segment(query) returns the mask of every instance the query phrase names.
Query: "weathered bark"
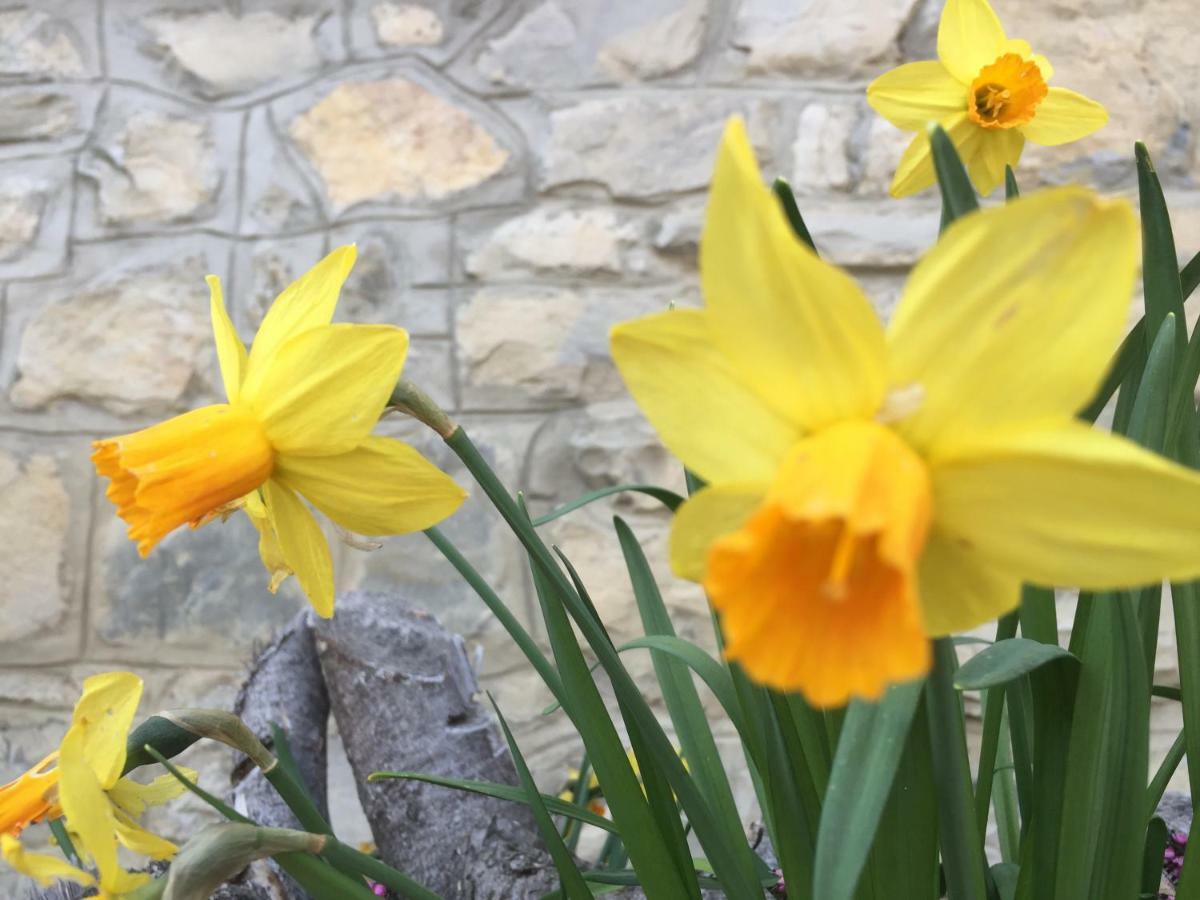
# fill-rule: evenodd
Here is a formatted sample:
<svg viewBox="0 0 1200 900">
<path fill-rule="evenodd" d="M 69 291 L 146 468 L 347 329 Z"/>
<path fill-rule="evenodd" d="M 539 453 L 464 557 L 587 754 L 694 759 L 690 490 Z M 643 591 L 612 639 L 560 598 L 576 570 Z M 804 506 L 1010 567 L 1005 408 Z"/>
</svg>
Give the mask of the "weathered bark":
<svg viewBox="0 0 1200 900">
<path fill-rule="evenodd" d="M 524 806 L 410 781 L 367 782 L 372 771 L 407 770 L 453 777 L 517 784 L 513 763 L 489 711 L 474 700 L 478 687 L 461 638 L 446 631 L 428 614 L 411 609 L 395 594 L 355 592 L 339 597 L 336 617 L 313 622 L 332 709 L 357 781 L 360 798 L 383 858 L 448 900 L 512 900 L 540 896 L 558 886 L 557 877 L 541 842 L 531 813 Z"/>
<path fill-rule="evenodd" d="M 313 635 L 305 614 L 299 614 L 256 658 L 240 690 L 234 710 L 269 749 L 273 745 L 271 722 L 285 730 L 296 764 L 322 814 L 328 817 L 326 773 L 326 739 L 329 705 Z M 299 821 L 251 761 L 238 753 L 232 774 L 231 802 L 235 809 L 262 825 L 300 829 Z M 302 900 L 308 895 L 271 860 L 263 860 L 251 866 L 250 879 L 269 889 L 272 897 Z"/>
</svg>

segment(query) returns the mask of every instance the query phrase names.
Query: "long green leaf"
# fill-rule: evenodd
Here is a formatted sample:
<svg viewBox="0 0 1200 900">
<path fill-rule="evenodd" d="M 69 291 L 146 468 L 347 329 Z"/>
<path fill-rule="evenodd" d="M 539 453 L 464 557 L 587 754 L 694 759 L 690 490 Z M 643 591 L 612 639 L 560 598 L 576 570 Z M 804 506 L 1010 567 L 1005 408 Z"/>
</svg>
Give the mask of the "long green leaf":
<svg viewBox="0 0 1200 900">
<path fill-rule="evenodd" d="M 1147 826 L 1144 846 L 1140 890 L 1140 897 L 1156 898 L 1162 881 L 1164 852 L 1169 838 L 1169 831 L 1163 819 L 1153 816 Z"/>
<path fill-rule="evenodd" d="M 895 778 L 924 685 L 922 680 L 892 687 L 878 703 L 852 701 L 844 721 L 822 807 L 815 857 L 814 894 L 826 900 L 852 900 Z"/>
<path fill-rule="evenodd" d="M 999 640 L 970 659 L 959 668 L 954 678 L 954 686 L 960 690 L 978 690 L 1004 685 L 1044 665 L 1062 658 L 1073 658 L 1069 652 L 1056 645 L 1051 645 L 1023 638 L 1011 638 L 1004 640 Z"/>
<path fill-rule="evenodd" d="M 1018 613 L 1018 617 L 1022 636 L 1029 639 L 1039 641 L 1045 644 L 1057 644 L 1059 640 L 1055 594 L 1052 589 L 1031 585 L 1023 585 L 1022 598 Z"/>
<path fill-rule="evenodd" d="M 551 587 L 552 600 L 566 608 L 605 669 L 622 709 L 642 733 L 678 797 L 696 837 L 730 897 L 754 897 L 759 890 L 752 855 L 723 843 L 723 831 L 716 827 L 706 801 L 689 775 L 639 689 L 622 664 L 616 651 L 580 600 L 548 549 L 461 427 L 447 436 L 446 443 L 462 460 L 532 558 L 535 574 L 546 579 Z M 588 748 L 598 773 L 604 777 L 595 754 Z M 654 852 L 648 845 L 637 849 L 639 853 Z M 587 677 L 587 665 L 582 665 L 580 676 Z M 633 859 L 634 846 L 627 842 Z M 646 884 L 648 894 L 654 891 Z"/>
<path fill-rule="evenodd" d="M 678 660 L 689 667 L 705 682 L 725 711 L 731 722 L 739 733 L 747 727 L 735 693 L 732 679 L 729 672 L 708 653 L 685 639 L 675 636 L 650 635 L 633 639 L 621 645 L 619 653 L 637 649 L 648 649 L 657 654 L 665 654 Z M 755 756 L 761 759 L 761 752 Z"/>
<path fill-rule="evenodd" d="M 1147 789 L 1146 805 L 1148 818 L 1153 815 L 1165 792 L 1166 788 L 1182 760 L 1186 751 L 1185 732 L 1181 730 L 1172 744 L 1151 781 Z"/>
<path fill-rule="evenodd" d="M 534 586 L 540 602 L 552 651 L 562 678 L 564 694 L 563 707 L 579 732 L 603 788 L 614 819 L 618 825 L 634 866 L 639 872 L 648 890 L 667 890 L 684 897 L 698 897 L 699 889 L 693 878 L 690 886 L 679 866 L 679 849 L 663 831 L 659 820 L 652 811 L 586 663 L 557 590 L 548 581 L 545 566 L 532 566 Z M 583 618 L 596 629 L 592 610 L 584 608 Z M 597 641 L 609 647 L 608 634 L 601 630 Z"/>
<path fill-rule="evenodd" d="M 941 896 L 940 871 L 938 860 L 938 816 L 929 728 L 924 698 L 920 696 L 897 772 L 879 825 L 858 896 L 865 900 L 935 900 Z"/>
<path fill-rule="evenodd" d="M 598 500 L 617 494 L 629 492 L 640 493 L 656 499 L 673 512 L 684 502 L 684 498 L 673 491 L 652 485 L 638 484 L 621 484 L 591 491 L 559 507 L 544 515 L 534 519 L 533 523 L 537 528 Z"/>
<path fill-rule="evenodd" d="M 1130 597 L 1125 593 L 1097 597 L 1080 652 L 1081 665 L 1067 760 L 1055 900 L 1127 900 L 1138 891 L 1145 821 L 1144 816 L 1149 737 L 1149 685 L 1142 653 L 1136 609 Z"/>
<path fill-rule="evenodd" d="M 501 711 L 489 692 L 488 698 L 495 712 L 516 768 L 527 803 L 532 812 L 544 843 L 559 875 L 563 893 L 569 900 L 590 900 L 591 894 L 572 855 L 565 845 L 542 798 L 522 753 Z"/>
<path fill-rule="evenodd" d="M 1146 147 L 1140 142 L 1134 145 L 1138 177 L 1143 253 L 1143 288 L 1146 310 L 1148 350 L 1157 335 L 1159 328 L 1168 315 L 1175 315 L 1174 336 L 1178 350 L 1182 351 L 1187 339 L 1184 324 L 1183 297 L 1173 232 L 1162 188 Z"/>
<path fill-rule="evenodd" d="M 978 831 L 974 814 L 970 769 L 967 754 L 961 701 L 953 686 L 956 659 L 953 645 L 946 637 L 933 641 L 934 662 L 926 687 L 934 775 L 939 812 L 939 838 L 948 894 L 954 900 L 985 900 L 986 894 L 982 837 Z"/>
<path fill-rule="evenodd" d="M 978 209 L 979 202 L 963 164 L 949 136 L 940 125 L 934 125 L 928 130 L 935 170 L 942 195 L 943 205 L 942 231 L 958 218 Z"/>
<path fill-rule="evenodd" d="M 734 843 L 743 837 L 737 806 L 715 741 L 688 666 L 668 656 L 653 654 L 656 675 L 684 757 L 720 823 L 730 830 L 730 840 Z M 676 637 L 675 631 L 647 560 L 631 528 L 618 516 L 614 522 L 646 635 Z"/>
<path fill-rule="evenodd" d="M 779 200 L 791 227 L 796 236 L 812 250 L 816 253 L 816 247 L 810 232 L 802 216 L 789 183 L 784 178 L 777 178 L 773 184 L 773 190 Z"/>
<path fill-rule="evenodd" d="M 975 804 L 977 828 L 981 834 L 986 833 L 997 755 L 1000 743 L 1004 704 L 1004 692 L 1000 690 L 990 690 L 982 693 L 983 711 L 979 759 L 976 769 Z M 1018 617 L 1016 613 L 1008 613 L 997 622 L 996 642 L 1008 640 L 1015 635 Z"/>
<path fill-rule="evenodd" d="M 505 784 L 447 777 L 408 771 L 381 771 L 371 773 L 368 777 L 369 782 L 393 779 L 412 780 L 528 805 L 528 796 L 523 788 Z M 611 832 L 617 832 L 617 826 L 613 821 L 576 804 L 547 794 L 541 794 L 542 802 L 552 813 Z"/>
</svg>

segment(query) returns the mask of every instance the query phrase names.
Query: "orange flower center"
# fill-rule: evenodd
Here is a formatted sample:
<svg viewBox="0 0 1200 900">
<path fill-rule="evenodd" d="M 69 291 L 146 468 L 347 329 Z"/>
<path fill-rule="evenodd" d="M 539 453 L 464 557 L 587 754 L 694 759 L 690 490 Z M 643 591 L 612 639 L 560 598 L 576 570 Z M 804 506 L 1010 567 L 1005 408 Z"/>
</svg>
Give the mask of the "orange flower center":
<svg viewBox="0 0 1200 900">
<path fill-rule="evenodd" d="M 968 114 L 972 121 L 984 128 L 1010 128 L 1028 122 L 1033 118 L 1036 108 L 1047 95 L 1048 89 L 1039 67 L 1033 62 L 1013 53 L 1007 53 L 982 69 L 971 85 L 968 100 Z"/>
<path fill-rule="evenodd" d="M 59 752 L 55 751 L 15 780 L 0 787 L 0 833 L 17 837 L 29 824 L 57 817 L 61 812 L 56 799 L 58 776 L 57 761 Z"/>
<path fill-rule="evenodd" d="M 128 532 L 143 557 L 168 533 L 187 522 L 196 528 L 228 505 L 264 483 L 273 470 L 274 452 L 259 422 L 245 407 L 221 404 L 199 408 L 136 433 L 94 442 L 92 460 L 99 474 L 111 480 L 106 495 L 117 507 L 118 515 L 129 525 Z"/>
<path fill-rule="evenodd" d="M 765 499 L 741 529 L 717 539 L 710 550 L 704 584 L 722 618 L 728 658 L 737 661 L 753 679 L 782 690 L 801 690 L 817 706 L 841 705 L 851 697 L 877 698 L 889 683 L 915 678 L 927 670 L 930 654 L 917 600 L 916 568 L 928 531 L 932 505 L 930 482 L 924 463 L 894 432 L 875 422 L 856 421 L 837 424 L 800 441 L 789 453 Z"/>
</svg>

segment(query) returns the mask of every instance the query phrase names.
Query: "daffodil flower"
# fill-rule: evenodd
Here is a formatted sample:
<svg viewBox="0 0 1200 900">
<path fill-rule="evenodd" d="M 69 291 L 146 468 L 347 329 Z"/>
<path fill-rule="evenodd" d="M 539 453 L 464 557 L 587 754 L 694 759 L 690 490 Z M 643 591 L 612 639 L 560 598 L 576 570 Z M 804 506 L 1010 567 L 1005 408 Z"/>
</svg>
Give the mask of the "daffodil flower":
<svg viewBox="0 0 1200 900">
<path fill-rule="evenodd" d="M 260 555 L 270 575 L 271 592 L 293 573 L 318 614 L 328 617 L 333 611 L 334 589 L 331 553 L 320 527 L 300 496 L 346 530 L 369 535 L 402 534 L 427 528 L 455 512 L 466 493 L 407 443 L 370 434 L 386 405 L 405 360 L 409 335 L 397 326 L 330 324 L 341 288 L 356 258 L 353 245 L 335 250 L 277 297 L 266 315 L 248 353 L 227 314 L 219 278 L 209 275 L 211 315 L 220 369 L 228 402 L 200 408 L 134 433 L 95 442 L 93 460 L 99 474 L 111 480 L 107 492 L 143 557 L 170 532 L 185 524 L 195 527 L 242 507 L 260 532 Z"/>
<path fill-rule="evenodd" d="M 893 196 L 904 197 L 933 185 L 935 176 L 926 127 L 933 121 L 941 124 L 958 150 L 977 189 L 985 196 L 1004 181 L 1005 165 L 1016 167 L 1026 140 L 1051 147 L 1080 139 L 1102 127 L 1109 117 L 1101 104 L 1065 88 L 1047 86 L 1054 72 L 1045 56 L 1034 54 L 1026 41 L 1008 38 L 988 0 L 947 0 L 940 19 L 937 41 L 938 60 L 907 63 L 880 76 L 867 88 L 868 103 L 898 129 L 918 132 L 901 158 L 890 189 Z"/>
<path fill-rule="evenodd" d="M 117 861 L 118 844 L 154 859 L 168 859 L 177 851 L 175 845 L 143 829 L 136 821 L 148 806 L 161 804 L 179 795 L 184 788 L 171 774 L 144 785 L 122 777 L 126 756 L 127 737 L 142 693 L 142 680 L 129 672 L 111 672 L 87 678 L 69 727 L 58 749 L 16 780 L 0 788 L 0 853 L 9 866 L 45 885 L 59 878 L 99 888 L 101 898 L 118 897 L 148 880 L 148 874 L 126 872 Z M 62 816 L 75 845 L 96 868 L 99 877 L 57 858 L 25 850 L 17 838 L 29 824 Z"/>
<path fill-rule="evenodd" d="M 1107 590 L 1200 575 L 1200 477 L 1119 437 L 1088 428 L 1074 418 L 1095 392 L 1126 325 L 1137 261 L 1137 226 L 1130 207 L 1072 187 L 1047 191 L 958 220 L 916 266 L 886 332 L 855 281 L 799 243 L 757 169 L 743 126 L 736 120 L 728 128 L 719 151 L 700 252 L 704 309 L 676 309 L 621 324 L 612 333 L 612 353 L 628 387 L 668 447 L 709 484 L 677 510 L 669 546 L 676 573 L 703 583 L 724 624 L 727 654 L 758 681 L 784 690 L 799 689 L 818 706 L 878 696 L 887 684 L 921 676 L 931 663 L 928 639 L 975 626 L 1015 608 L 1022 582 Z"/>
</svg>

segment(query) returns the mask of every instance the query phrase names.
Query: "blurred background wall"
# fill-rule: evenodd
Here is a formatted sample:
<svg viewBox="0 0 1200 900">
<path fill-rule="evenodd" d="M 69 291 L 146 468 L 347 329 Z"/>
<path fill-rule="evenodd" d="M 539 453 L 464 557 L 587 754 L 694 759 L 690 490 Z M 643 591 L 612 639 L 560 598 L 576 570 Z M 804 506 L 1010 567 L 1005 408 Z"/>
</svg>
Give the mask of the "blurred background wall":
<svg viewBox="0 0 1200 900">
<path fill-rule="evenodd" d="M 680 473 L 626 397 L 606 352 L 608 326 L 634 315 L 697 301 L 696 247 L 711 156 L 726 116 L 745 116 L 766 172 L 791 178 L 822 254 L 852 269 L 886 315 L 911 263 L 936 235 L 937 197 L 891 200 L 885 190 L 905 140 L 865 106 L 865 83 L 897 62 L 932 57 L 939 0 L 40 0 L 0 10 L 0 782 L 39 759 L 59 738 L 82 676 L 114 667 L 133 669 L 147 679 L 146 713 L 166 705 L 229 705 L 252 649 L 304 605 L 293 589 L 272 598 L 246 521 L 176 533 L 140 562 L 88 464 L 89 440 L 138 428 L 219 396 L 204 274 L 221 275 L 237 326 L 249 339 L 272 296 L 333 246 L 355 240 L 361 256 L 340 302 L 342 320 L 396 322 L 414 335 L 407 372 L 462 419 L 502 473 L 539 511 L 590 488 L 636 480 L 680 486 Z M 1023 188 L 1079 180 L 1119 194 L 1134 190 L 1133 140 L 1146 140 L 1169 189 L 1181 253 L 1200 247 L 1200 194 L 1196 190 L 1200 65 L 1187 30 L 1161 24 L 1192 19 L 1193 0 L 997 0 L 1005 25 L 1055 62 L 1055 80 L 1106 103 L 1114 121 L 1096 137 L 1058 150 L 1029 149 L 1018 174 Z M 393 589 L 474 642 L 484 679 L 512 720 L 547 789 L 578 754 L 562 717 L 541 718 L 546 693 L 486 611 L 420 535 L 388 540 L 375 552 L 338 548 L 338 584 Z M 597 605 L 619 639 L 639 629 L 610 519 L 614 506 L 601 504 L 549 529 L 593 587 Z M 475 498 L 445 527 L 537 634 L 540 630 L 516 545 Z M 708 614 L 695 591 L 667 580 L 663 555 L 669 519 L 651 503 L 625 500 L 615 506 L 647 543 L 682 633 L 703 639 Z M 411 439 L 468 483 L 435 439 L 392 417 L 382 428 Z M 1155 750 L 1159 756 L 1181 726 L 1172 706 L 1157 708 Z M 1164 622 L 1161 682 L 1174 679 L 1170 617 Z M 221 754 L 192 755 L 220 789 Z M 334 795 L 354 806 L 344 777 Z M 651 685 L 647 659 L 630 659 Z"/>
</svg>

